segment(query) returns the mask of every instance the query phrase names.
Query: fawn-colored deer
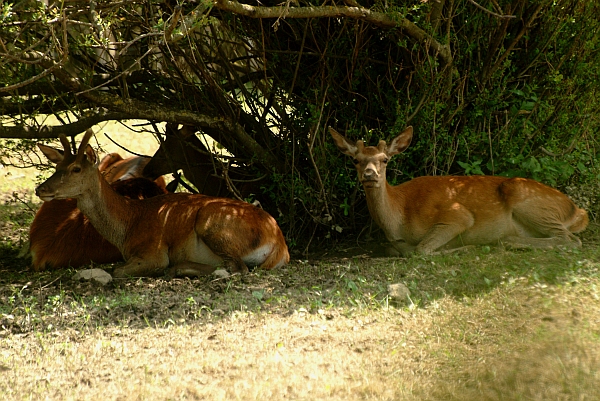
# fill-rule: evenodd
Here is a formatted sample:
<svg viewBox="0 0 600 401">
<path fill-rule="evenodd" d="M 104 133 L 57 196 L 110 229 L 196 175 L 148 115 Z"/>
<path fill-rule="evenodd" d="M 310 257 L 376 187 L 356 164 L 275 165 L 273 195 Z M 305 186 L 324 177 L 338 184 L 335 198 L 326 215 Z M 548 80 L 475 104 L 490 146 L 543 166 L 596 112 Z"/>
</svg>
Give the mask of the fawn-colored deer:
<svg viewBox="0 0 600 401">
<path fill-rule="evenodd" d="M 68 267 L 76 268 L 93 263 L 101 264 L 118 262 L 123 260 L 121 253 L 116 247 L 104 239 L 95 229 L 89 221 L 77 207 L 77 202 L 73 199 L 57 199 L 43 203 L 37 212 L 30 228 L 29 251 L 31 255 L 33 270 L 38 271 Z M 141 171 L 151 158 L 135 157 L 124 159 L 117 153 L 112 153 L 105 156 L 98 165 L 98 169 L 118 194 L 131 198 L 140 199 L 166 194 L 165 181 L 162 176 L 153 181 L 141 177 Z M 39 145 L 40 149 L 47 146 Z"/>
<path fill-rule="evenodd" d="M 166 273 L 171 276 L 189 276 L 210 274 L 219 266 L 229 267 L 232 272 L 248 272 L 248 265 L 269 269 L 284 265 L 289 261 L 288 249 L 283 235 L 274 218 L 264 211 L 250 204 L 238 200 L 180 193 L 170 194 L 143 200 L 128 199 L 117 194 L 103 178 L 94 164 L 96 156 L 88 142 L 94 132 L 87 130 L 76 154 L 71 153 L 67 137 L 61 136 L 64 152 L 51 148 L 41 148 L 45 155 L 56 164 L 56 172 L 36 189 L 36 194 L 44 201 L 55 199 L 73 198 L 77 200 L 77 206 L 89 219 L 100 234 L 120 250 L 126 261 L 124 265 L 114 269 L 114 277 L 143 276 L 156 276 Z"/>
<path fill-rule="evenodd" d="M 511 247 L 549 248 L 558 245 L 580 247 L 582 242 L 573 234 L 584 230 L 589 222 L 587 212 L 579 208 L 563 193 L 531 179 L 494 176 L 422 176 L 393 187 L 386 181 L 386 165 L 391 157 L 404 151 L 410 144 L 413 134 L 413 127 L 408 127 L 388 144 L 382 139 L 377 146 L 365 146 L 362 140 L 355 142 L 347 139 L 332 128 L 328 129 L 341 153 L 352 156 L 360 181 L 363 185 L 370 214 L 393 246 L 404 255 L 414 252 L 431 253 L 441 249 L 451 249 L 467 245 L 503 243 Z"/>
<path fill-rule="evenodd" d="M 152 160 L 152 158 L 144 156 L 135 156 L 124 159 L 119 153 L 109 153 L 102 158 L 98 165 L 98 169 L 102 174 L 106 181 L 110 183 L 126 180 L 133 178 L 144 177 L 152 180 L 159 186 L 166 189 L 166 182 L 162 174 L 151 178 L 144 174 L 144 169 Z"/>
</svg>

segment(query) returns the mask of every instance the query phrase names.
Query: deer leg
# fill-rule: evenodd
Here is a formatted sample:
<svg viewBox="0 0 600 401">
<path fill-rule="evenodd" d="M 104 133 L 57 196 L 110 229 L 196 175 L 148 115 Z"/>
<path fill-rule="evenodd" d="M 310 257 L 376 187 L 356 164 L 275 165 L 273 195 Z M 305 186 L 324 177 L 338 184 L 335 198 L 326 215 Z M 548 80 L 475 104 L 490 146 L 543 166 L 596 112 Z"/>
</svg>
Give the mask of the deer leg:
<svg viewBox="0 0 600 401">
<path fill-rule="evenodd" d="M 430 254 L 448 243 L 474 225 L 474 217 L 468 210 L 461 205 L 457 205 L 454 209 L 447 211 L 439 217 L 439 222 L 433 225 L 424 236 L 416 247 L 415 252 Z"/>
<path fill-rule="evenodd" d="M 229 270 L 232 274 L 237 273 L 244 274 L 249 273 L 249 269 L 242 259 L 227 256 L 222 256 L 224 262 L 222 266 Z"/>
<path fill-rule="evenodd" d="M 407 257 L 414 252 L 416 247 L 407 243 L 406 241 L 402 240 L 397 240 L 395 241 L 390 241 L 390 246 L 386 251 L 388 254 L 392 254 L 393 250 L 399 253 L 404 257 Z"/>
<path fill-rule="evenodd" d="M 112 274 L 114 278 L 139 277 L 156 277 L 164 274 L 164 270 L 167 266 L 163 264 L 158 264 L 154 261 L 138 257 L 133 257 L 128 259 L 125 264 L 116 268 Z"/>
<path fill-rule="evenodd" d="M 573 236 L 573 239 L 561 237 L 541 238 L 528 237 L 510 236 L 502 239 L 501 242 L 510 249 L 529 249 L 533 248 L 550 249 L 559 246 L 563 246 L 573 248 L 580 248 L 582 244 L 578 237 Z"/>
<path fill-rule="evenodd" d="M 207 276 L 212 274 L 217 268 L 216 266 L 212 266 L 207 264 L 198 263 L 186 261 L 173 266 L 168 270 L 167 275 L 169 277 L 194 277 Z"/>
<path fill-rule="evenodd" d="M 519 236 L 509 236 L 501 240 L 506 244 L 515 248 L 551 248 L 555 246 L 581 247 L 581 240 L 569 231 L 561 221 L 538 215 L 531 212 L 522 212 L 518 209 L 513 210 L 513 218 L 517 224 L 533 235 L 531 237 L 526 234 Z"/>
<path fill-rule="evenodd" d="M 420 253 L 430 254 L 445 245 L 466 230 L 466 228 L 462 226 L 454 224 L 449 224 L 439 223 L 431 227 L 419 244 L 416 247 L 415 252 Z"/>
<path fill-rule="evenodd" d="M 431 255 L 447 255 L 451 254 L 458 253 L 466 252 L 475 248 L 475 245 L 467 245 L 459 247 L 448 249 L 441 250 L 434 252 L 431 253 Z"/>
<path fill-rule="evenodd" d="M 407 257 L 411 254 L 416 251 L 416 246 L 409 245 L 409 244 L 402 240 L 400 241 L 396 241 L 390 242 L 391 247 L 386 249 L 389 256 L 398 256 L 391 253 L 394 251 L 399 252 L 402 256 Z M 431 252 L 431 254 L 440 255 L 444 255 L 453 253 L 458 252 L 462 252 L 467 251 L 474 248 L 474 245 L 466 245 L 461 247 L 444 250 L 439 251 Z"/>
<path fill-rule="evenodd" d="M 217 226 L 207 228 L 205 223 L 199 227 L 196 227 L 196 232 L 199 238 L 209 249 L 213 253 L 222 259 L 222 265 L 218 268 L 227 270 L 231 273 L 239 273 L 244 274 L 250 271 L 239 255 L 241 254 L 241 245 L 231 239 L 235 232 L 221 229 Z"/>
</svg>

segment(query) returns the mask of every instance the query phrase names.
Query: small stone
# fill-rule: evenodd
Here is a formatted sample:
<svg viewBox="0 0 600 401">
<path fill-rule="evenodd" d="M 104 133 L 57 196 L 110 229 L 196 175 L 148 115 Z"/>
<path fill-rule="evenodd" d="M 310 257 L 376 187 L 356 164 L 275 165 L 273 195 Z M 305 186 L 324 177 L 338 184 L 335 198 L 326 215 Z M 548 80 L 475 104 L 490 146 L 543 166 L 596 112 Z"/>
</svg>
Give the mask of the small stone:
<svg viewBox="0 0 600 401">
<path fill-rule="evenodd" d="M 400 283 L 396 283 L 388 285 L 388 294 L 390 298 L 397 302 L 407 302 L 411 293 L 409 289 L 404 284 Z"/>
<path fill-rule="evenodd" d="M 219 270 L 215 270 L 212 274 L 218 278 L 220 279 L 230 277 L 230 275 L 226 270 L 222 269 L 217 269 Z"/>
<path fill-rule="evenodd" d="M 72 279 L 76 281 L 87 280 L 93 280 L 103 285 L 109 284 L 112 280 L 112 276 L 104 270 L 95 268 L 96 269 L 90 269 L 78 271 L 73 277 Z"/>
</svg>

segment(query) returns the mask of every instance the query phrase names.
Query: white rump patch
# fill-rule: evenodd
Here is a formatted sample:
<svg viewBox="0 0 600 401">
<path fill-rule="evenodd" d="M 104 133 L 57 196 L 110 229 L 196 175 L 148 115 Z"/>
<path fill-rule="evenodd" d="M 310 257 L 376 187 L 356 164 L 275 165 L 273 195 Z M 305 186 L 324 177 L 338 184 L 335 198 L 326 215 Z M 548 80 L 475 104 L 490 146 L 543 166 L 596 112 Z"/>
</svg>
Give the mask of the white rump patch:
<svg viewBox="0 0 600 401">
<path fill-rule="evenodd" d="M 242 260 L 249 266 L 257 266 L 263 263 L 273 250 L 273 244 L 265 244 L 255 249 L 251 252 L 243 256 Z"/>
</svg>

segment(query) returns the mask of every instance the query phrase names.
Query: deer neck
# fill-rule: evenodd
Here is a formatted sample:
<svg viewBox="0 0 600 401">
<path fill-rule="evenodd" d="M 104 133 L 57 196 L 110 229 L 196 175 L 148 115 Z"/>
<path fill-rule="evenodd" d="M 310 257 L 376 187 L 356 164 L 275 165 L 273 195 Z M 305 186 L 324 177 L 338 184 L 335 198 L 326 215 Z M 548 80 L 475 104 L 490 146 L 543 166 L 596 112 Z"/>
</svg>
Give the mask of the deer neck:
<svg viewBox="0 0 600 401">
<path fill-rule="evenodd" d="M 391 238 L 399 236 L 396 232 L 402 225 L 404 221 L 402 213 L 404 203 L 404 199 L 401 193 L 397 191 L 386 181 L 384 181 L 385 184 L 378 187 L 365 187 L 366 198 L 369 211 L 371 216 L 376 223 L 384 232 L 389 240 L 398 238 Z"/>
<path fill-rule="evenodd" d="M 97 178 L 92 186 L 77 198 L 77 206 L 82 213 L 88 218 L 94 227 L 104 238 L 123 252 L 123 245 L 125 241 L 127 229 L 130 220 L 134 213 L 129 200 L 115 192 L 112 188 L 101 175 L 100 172 L 97 172 Z"/>
</svg>

